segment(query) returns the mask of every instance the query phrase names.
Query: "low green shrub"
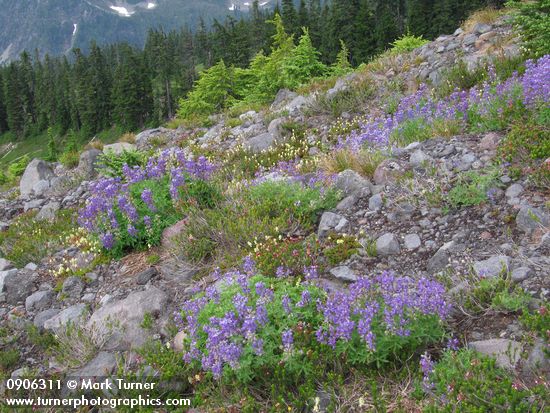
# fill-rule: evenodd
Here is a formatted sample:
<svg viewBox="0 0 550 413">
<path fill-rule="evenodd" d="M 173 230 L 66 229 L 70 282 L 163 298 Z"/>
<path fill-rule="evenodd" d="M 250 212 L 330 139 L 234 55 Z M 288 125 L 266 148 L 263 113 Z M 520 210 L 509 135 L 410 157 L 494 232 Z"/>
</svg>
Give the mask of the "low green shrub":
<svg viewBox="0 0 550 413">
<path fill-rule="evenodd" d="M 14 177 L 21 176 L 24 172 L 27 166 L 30 162 L 31 161 L 30 156 L 26 155 L 21 156 L 18 160 L 11 163 L 8 167 L 8 174 Z"/>
<path fill-rule="evenodd" d="M 440 361 L 434 365 L 425 366 L 425 378 L 423 384 L 424 390 L 430 397 L 429 405 L 423 411 L 427 413 L 444 412 L 462 412 L 467 413 L 490 412 L 513 412 L 518 413 L 543 411 L 547 394 L 546 390 L 542 384 L 531 387 L 526 387 L 515 380 L 511 374 L 495 365 L 495 360 L 467 349 L 462 349 L 458 352 L 450 351 L 444 352 Z"/>
<path fill-rule="evenodd" d="M 101 175 L 109 177 L 118 177 L 122 178 L 124 175 L 123 170 L 124 164 L 129 167 L 140 166 L 144 166 L 146 163 L 148 158 L 148 154 L 144 152 L 133 150 L 125 150 L 118 154 L 113 152 L 103 153 L 98 157 L 96 168 Z"/>
<path fill-rule="evenodd" d="M 530 55 L 537 57 L 543 56 L 550 53 L 550 0 L 538 0 L 526 2 L 518 0 L 509 0 L 506 5 L 516 10 L 513 14 L 513 23 L 520 30 L 526 51 Z"/>
<path fill-rule="evenodd" d="M 408 33 L 393 42 L 390 51 L 393 54 L 397 54 L 409 52 L 426 44 L 430 41 L 425 39 L 421 36 L 416 36 Z"/>
<path fill-rule="evenodd" d="M 457 180 L 452 189 L 448 193 L 447 198 L 449 205 L 453 208 L 465 207 L 478 205 L 489 200 L 491 193 L 488 193 L 489 189 L 496 186 L 499 174 L 498 170 L 492 170 L 482 174 L 472 171 L 463 173 L 458 176 Z"/>
</svg>

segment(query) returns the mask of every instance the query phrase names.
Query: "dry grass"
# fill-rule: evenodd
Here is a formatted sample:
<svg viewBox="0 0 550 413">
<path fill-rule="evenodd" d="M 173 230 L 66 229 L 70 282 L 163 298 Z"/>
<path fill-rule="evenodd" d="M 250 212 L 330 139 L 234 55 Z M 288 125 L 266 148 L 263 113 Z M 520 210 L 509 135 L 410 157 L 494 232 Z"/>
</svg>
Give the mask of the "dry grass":
<svg viewBox="0 0 550 413">
<path fill-rule="evenodd" d="M 321 169 L 330 174 L 335 174 L 343 171 L 349 169 L 353 170 L 363 176 L 371 178 L 379 164 L 386 158 L 383 154 L 377 151 L 366 151 L 366 150 L 355 152 L 349 149 L 341 149 L 328 154 L 320 160 L 319 164 Z"/>
<path fill-rule="evenodd" d="M 488 8 L 481 9 L 471 14 L 469 18 L 464 22 L 462 28 L 466 31 L 471 31 L 477 23 L 488 24 L 492 24 L 503 14 L 503 10 L 498 10 L 489 6 Z"/>
<path fill-rule="evenodd" d="M 86 150 L 91 149 L 95 149 L 102 150 L 104 146 L 103 142 L 99 140 L 93 140 L 89 142 L 84 149 Z"/>
<path fill-rule="evenodd" d="M 136 135 L 133 133 L 125 133 L 120 137 L 119 142 L 124 142 L 134 144 L 136 140 Z"/>
</svg>

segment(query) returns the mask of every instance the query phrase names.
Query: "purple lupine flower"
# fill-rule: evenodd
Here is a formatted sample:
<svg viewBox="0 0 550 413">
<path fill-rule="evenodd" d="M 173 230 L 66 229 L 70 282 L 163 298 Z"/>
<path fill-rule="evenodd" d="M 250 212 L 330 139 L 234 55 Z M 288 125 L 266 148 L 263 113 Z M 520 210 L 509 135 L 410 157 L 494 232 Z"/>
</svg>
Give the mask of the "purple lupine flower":
<svg viewBox="0 0 550 413">
<path fill-rule="evenodd" d="M 254 340 L 253 341 L 251 345 L 251 346 L 255 354 L 255 355 L 259 356 L 263 355 L 263 345 L 264 343 L 262 339 L 258 338 Z"/>
<path fill-rule="evenodd" d="M 307 290 L 305 290 L 302 292 L 301 299 L 296 305 L 298 307 L 304 307 L 310 303 L 311 299 L 311 295 L 309 291 Z"/>
<path fill-rule="evenodd" d="M 100 236 L 100 239 L 102 244 L 105 249 L 109 250 L 113 248 L 115 241 L 114 235 L 111 233 L 105 233 Z"/>
<path fill-rule="evenodd" d="M 153 195 L 152 191 L 148 188 L 147 188 L 142 191 L 141 196 L 142 201 L 144 202 L 151 211 L 155 212 L 156 210 L 153 199 Z"/>
<path fill-rule="evenodd" d="M 282 332 L 282 343 L 285 350 L 290 350 L 293 344 L 294 340 L 293 334 L 292 330 L 288 329 Z"/>
<path fill-rule="evenodd" d="M 291 300 L 289 296 L 288 295 L 284 295 L 282 298 L 281 302 L 284 310 L 287 314 L 290 314 L 292 312 L 291 305 Z"/>
</svg>

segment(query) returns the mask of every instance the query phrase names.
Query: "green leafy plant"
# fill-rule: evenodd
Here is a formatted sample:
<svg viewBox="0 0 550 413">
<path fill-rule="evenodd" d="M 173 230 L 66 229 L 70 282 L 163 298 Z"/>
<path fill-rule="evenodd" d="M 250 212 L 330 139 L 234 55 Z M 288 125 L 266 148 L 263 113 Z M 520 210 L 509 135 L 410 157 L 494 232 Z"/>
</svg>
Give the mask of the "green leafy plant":
<svg viewBox="0 0 550 413">
<path fill-rule="evenodd" d="M 417 36 L 407 33 L 392 43 L 392 47 L 389 51 L 393 54 L 398 54 L 402 53 L 409 52 L 424 45 L 428 43 L 429 41 L 425 39 L 421 36 Z"/>
<path fill-rule="evenodd" d="M 513 14 L 513 19 L 514 25 L 520 29 L 525 48 L 527 53 L 536 57 L 539 57 L 550 53 L 550 0 L 538 0 L 526 2 L 517 0 L 510 0 L 506 5 L 516 10 Z"/>
<path fill-rule="evenodd" d="M 518 286 L 513 286 L 509 276 L 506 274 L 495 277 L 483 278 L 476 283 L 471 291 L 468 292 L 465 298 L 464 303 L 465 308 L 471 311 L 478 312 L 482 312 L 491 309 L 498 311 L 513 312 L 526 309 L 531 298 L 530 295 Z"/>
<path fill-rule="evenodd" d="M 435 365 L 422 384 L 418 384 L 430 397 L 429 405 L 423 410 L 427 413 L 460 411 L 466 413 L 489 412 L 521 412 L 542 411 L 546 396 L 546 390 L 542 384 L 527 388 L 517 384 L 509 372 L 497 367 L 494 360 L 468 349 L 462 349 L 458 352 L 448 351 L 444 352 L 440 361 Z"/>
<path fill-rule="evenodd" d="M 457 181 L 453 187 L 449 192 L 447 197 L 449 205 L 453 208 L 472 206 L 478 205 L 488 200 L 489 198 L 487 193 L 490 188 L 495 186 L 499 173 L 496 169 L 483 174 L 473 171 L 460 174 L 457 179 Z"/>
<path fill-rule="evenodd" d="M 15 177 L 20 176 L 23 174 L 28 164 L 29 164 L 31 160 L 29 156 L 25 154 L 20 158 L 16 161 L 12 162 L 8 167 L 8 174 Z"/>
<path fill-rule="evenodd" d="M 99 155 L 96 165 L 98 172 L 102 175 L 110 177 L 123 177 L 123 169 L 124 165 L 128 165 L 129 167 L 146 165 L 145 164 L 148 158 L 148 154 L 144 152 L 133 150 L 124 150 L 119 154 L 112 152 L 103 153 Z"/>
<path fill-rule="evenodd" d="M 358 252 L 361 245 L 355 236 L 349 235 L 330 234 L 327 238 L 324 246 L 323 253 L 330 265 L 334 266 L 341 262 L 346 260 Z"/>
</svg>

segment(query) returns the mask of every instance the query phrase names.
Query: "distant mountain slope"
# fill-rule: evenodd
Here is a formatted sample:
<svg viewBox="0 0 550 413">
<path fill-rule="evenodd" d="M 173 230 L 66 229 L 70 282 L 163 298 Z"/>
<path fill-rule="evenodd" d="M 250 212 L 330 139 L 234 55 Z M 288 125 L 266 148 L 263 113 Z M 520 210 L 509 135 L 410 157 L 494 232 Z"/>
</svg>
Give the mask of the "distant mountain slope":
<svg viewBox="0 0 550 413">
<path fill-rule="evenodd" d="M 214 18 L 222 18 L 229 14 L 238 16 L 247 11 L 251 1 L 241 0 L 65 0 L 0 0 L 0 63 L 16 58 L 22 51 L 38 49 L 40 53 L 61 54 L 73 47 L 85 48 L 93 38 L 100 44 L 124 41 L 139 45 L 143 44 L 148 28 L 161 26 L 166 29 L 178 28 L 186 24 L 195 28 L 201 17 L 208 21 Z M 269 7 L 274 0 L 260 2 L 265 7 Z"/>
</svg>

